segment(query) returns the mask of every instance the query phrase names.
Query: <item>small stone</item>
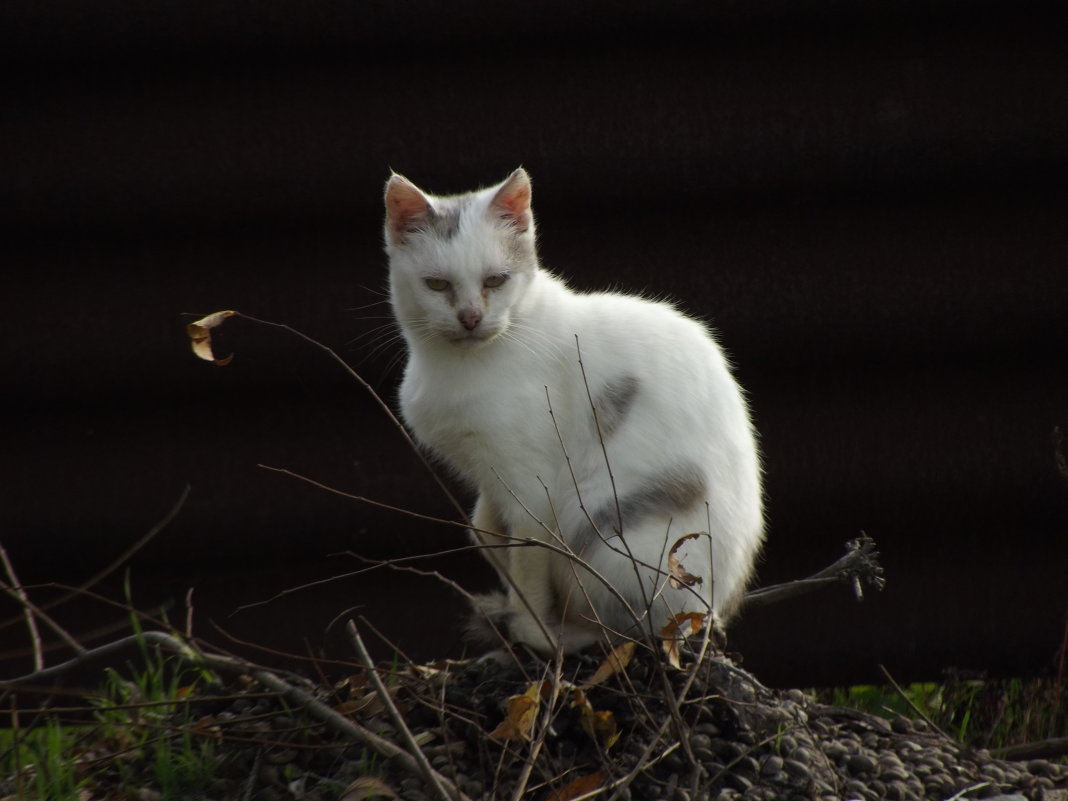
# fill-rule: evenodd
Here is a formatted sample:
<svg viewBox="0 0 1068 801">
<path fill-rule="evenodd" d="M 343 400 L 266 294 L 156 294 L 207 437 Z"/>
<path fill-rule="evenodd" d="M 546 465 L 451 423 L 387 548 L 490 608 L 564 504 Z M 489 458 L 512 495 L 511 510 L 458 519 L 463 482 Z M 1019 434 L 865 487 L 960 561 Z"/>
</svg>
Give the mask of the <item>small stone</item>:
<svg viewBox="0 0 1068 801">
<path fill-rule="evenodd" d="M 1039 759 L 1033 759 L 1026 763 L 1027 771 L 1033 775 L 1047 775 L 1049 771 L 1049 763 L 1047 760 Z"/>
<path fill-rule="evenodd" d="M 829 741 L 822 744 L 823 753 L 832 761 L 837 762 L 843 758 L 849 753 L 849 749 L 839 741 Z"/>
<path fill-rule="evenodd" d="M 760 764 L 757 759 L 751 756 L 746 756 L 735 766 L 734 770 L 746 776 L 755 778 L 760 772 Z"/>
<path fill-rule="evenodd" d="M 900 715 L 895 715 L 891 720 L 891 728 L 895 733 L 902 734 L 907 734 L 913 731 L 912 725 L 908 718 Z"/>
<path fill-rule="evenodd" d="M 802 691 L 798 689 L 790 689 L 785 694 L 786 698 L 796 704 L 801 705 L 805 704 L 808 699 Z"/>
<path fill-rule="evenodd" d="M 784 761 L 783 766 L 787 774 L 796 779 L 806 780 L 810 778 L 811 774 L 809 766 L 803 762 L 792 758 Z"/>
<path fill-rule="evenodd" d="M 863 782 L 855 779 L 849 779 L 843 784 L 843 789 L 848 797 L 856 798 L 865 796 L 868 788 Z"/>
<path fill-rule="evenodd" d="M 784 763 L 783 758 L 776 755 L 771 755 L 764 759 L 759 768 L 760 775 L 765 776 L 773 776 L 783 771 Z"/>
<path fill-rule="evenodd" d="M 724 783 L 743 793 L 747 792 L 752 786 L 752 781 L 739 773 L 731 772 L 725 775 L 724 779 Z"/>
<path fill-rule="evenodd" d="M 696 731 L 690 738 L 690 746 L 695 752 L 698 750 L 704 750 L 711 751 L 712 744 L 712 740 L 711 736 Z"/>
<path fill-rule="evenodd" d="M 870 773 L 875 770 L 876 763 L 874 759 L 864 754 L 854 754 L 847 759 L 846 763 L 846 767 L 849 772 L 854 775 L 866 773 Z"/>
</svg>

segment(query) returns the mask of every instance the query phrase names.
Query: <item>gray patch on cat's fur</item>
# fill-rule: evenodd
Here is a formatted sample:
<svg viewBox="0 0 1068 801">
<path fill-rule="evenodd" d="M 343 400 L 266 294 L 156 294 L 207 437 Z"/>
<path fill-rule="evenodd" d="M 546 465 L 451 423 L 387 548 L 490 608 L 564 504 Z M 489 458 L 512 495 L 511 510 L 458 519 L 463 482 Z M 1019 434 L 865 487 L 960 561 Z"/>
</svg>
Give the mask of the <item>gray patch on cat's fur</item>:
<svg viewBox="0 0 1068 801">
<path fill-rule="evenodd" d="M 465 211 L 472 201 L 470 197 L 459 197 L 452 200 L 442 208 L 433 209 L 422 227 L 428 233 L 443 240 L 452 240 L 459 232 L 461 219 Z"/>
<path fill-rule="evenodd" d="M 634 402 L 640 388 L 640 380 L 633 376 L 628 375 L 607 383 L 594 402 L 594 407 L 597 411 L 597 418 L 600 432 L 603 437 L 608 438 L 617 431 L 624 421 Z"/>
<path fill-rule="evenodd" d="M 575 552 L 581 554 L 583 550 L 601 539 L 610 539 L 620 534 L 620 520 L 623 525 L 623 531 L 652 516 L 670 517 L 677 513 L 687 510 L 708 497 L 704 473 L 694 465 L 679 465 L 651 478 L 640 488 L 619 498 L 618 508 L 615 502 L 604 505 L 591 514 L 593 525 L 585 524 L 570 541 Z"/>
</svg>

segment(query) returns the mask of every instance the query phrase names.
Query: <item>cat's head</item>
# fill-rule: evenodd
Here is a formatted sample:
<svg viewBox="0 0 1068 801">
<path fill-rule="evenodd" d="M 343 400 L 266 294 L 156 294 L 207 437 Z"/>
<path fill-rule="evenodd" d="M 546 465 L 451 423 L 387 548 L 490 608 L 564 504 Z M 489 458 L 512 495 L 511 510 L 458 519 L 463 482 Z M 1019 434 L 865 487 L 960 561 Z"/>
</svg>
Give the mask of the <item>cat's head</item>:
<svg viewBox="0 0 1068 801">
<path fill-rule="evenodd" d="M 520 167 L 498 186 L 462 195 L 438 197 L 427 194 L 405 178 L 393 173 L 385 188 L 385 247 L 389 256 L 391 299 L 395 315 L 410 341 L 444 341 L 463 348 L 486 344 L 507 333 L 514 321 L 514 313 L 537 266 L 529 175 Z"/>
</svg>

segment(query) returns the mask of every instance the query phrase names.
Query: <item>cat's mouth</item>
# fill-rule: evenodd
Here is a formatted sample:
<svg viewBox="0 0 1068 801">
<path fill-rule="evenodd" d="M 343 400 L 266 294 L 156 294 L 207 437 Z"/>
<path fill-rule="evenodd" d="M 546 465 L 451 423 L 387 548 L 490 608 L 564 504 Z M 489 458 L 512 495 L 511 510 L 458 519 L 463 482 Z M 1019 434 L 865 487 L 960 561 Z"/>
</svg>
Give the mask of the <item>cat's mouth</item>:
<svg viewBox="0 0 1068 801">
<path fill-rule="evenodd" d="M 478 328 L 472 331 L 451 332 L 447 337 L 451 343 L 458 347 L 465 348 L 476 347 L 488 343 L 497 337 L 498 331 L 494 330 Z"/>
</svg>

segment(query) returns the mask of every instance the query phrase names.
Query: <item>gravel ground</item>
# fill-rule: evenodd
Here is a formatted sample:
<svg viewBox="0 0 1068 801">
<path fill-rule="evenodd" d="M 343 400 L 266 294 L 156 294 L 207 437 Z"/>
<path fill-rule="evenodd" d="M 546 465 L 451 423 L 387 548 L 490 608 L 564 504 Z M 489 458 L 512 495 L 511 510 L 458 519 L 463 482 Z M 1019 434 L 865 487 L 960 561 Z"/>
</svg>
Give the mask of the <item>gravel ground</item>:
<svg viewBox="0 0 1068 801">
<path fill-rule="evenodd" d="M 386 677 L 390 696 L 432 767 L 471 799 L 511 799 L 522 784 L 525 798 L 564 801 L 591 789 L 614 786 L 598 797 L 645 800 L 734 799 L 887 799 L 894 801 L 969 799 L 1068 801 L 1068 765 L 1038 759 L 1022 762 L 993 759 L 988 752 L 960 747 L 921 722 L 900 718 L 887 719 L 843 708 L 819 705 L 799 690 L 771 691 L 722 655 L 708 656 L 693 673 L 668 667 L 662 656 L 639 651 L 626 667 L 589 686 L 603 659 L 592 656 L 569 657 L 556 669 L 531 657 L 517 664 L 490 660 L 392 669 Z M 415 801 L 440 797 L 421 774 L 341 737 L 270 696 L 202 700 L 195 710 L 201 726 L 215 726 L 220 733 L 220 776 L 207 792 L 209 798 L 289 799 L 361 801 L 377 795 Z M 325 703 L 402 747 L 405 737 L 364 676 L 356 676 L 321 694 Z M 378 779 L 351 783 L 369 772 Z"/>
</svg>

